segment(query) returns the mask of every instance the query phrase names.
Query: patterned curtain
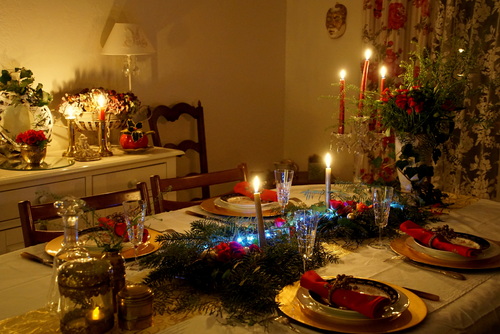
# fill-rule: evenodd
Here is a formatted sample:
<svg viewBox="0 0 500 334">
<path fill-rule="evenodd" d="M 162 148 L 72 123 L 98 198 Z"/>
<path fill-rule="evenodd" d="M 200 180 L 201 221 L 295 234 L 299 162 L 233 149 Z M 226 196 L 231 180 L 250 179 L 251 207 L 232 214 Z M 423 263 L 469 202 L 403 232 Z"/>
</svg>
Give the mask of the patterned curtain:
<svg viewBox="0 0 500 334">
<path fill-rule="evenodd" d="M 456 129 L 452 140 L 448 142 L 443 156 L 436 167 L 433 182 L 442 190 L 455 193 L 469 194 L 482 198 L 495 198 L 498 181 L 500 137 L 499 123 L 500 97 L 499 73 L 500 67 L 500 39 L 499 35 L 500 23 L 500 6 L 497 0 L 441 0 L 437 1 L 425 0 L 363 0 L 364 20 L 363 38 L 366 43 L 372 45 L 374 52 L 373 64 L 368 88 L 376 89 L 379 64 L 384 64 L 388 69 L 388 77 L 395 78 L 400 74 L 399 62 L 406 59 L 416 45 L 445 50 L 450 48 L 452 42 L 458 38 L 465 42 L 474 53 L 477 60 L 475 70 L 471 76 L 470 88 L 466 93 L 466 108 L 456 116 Z"/>
</svg>

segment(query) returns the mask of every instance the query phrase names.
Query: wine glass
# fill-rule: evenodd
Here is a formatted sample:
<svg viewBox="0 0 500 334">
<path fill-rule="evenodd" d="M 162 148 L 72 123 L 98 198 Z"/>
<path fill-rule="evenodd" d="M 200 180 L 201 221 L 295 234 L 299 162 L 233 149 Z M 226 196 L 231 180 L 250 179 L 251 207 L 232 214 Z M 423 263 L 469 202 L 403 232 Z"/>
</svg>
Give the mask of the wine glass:
<svg viewBox="0 0 500 334">
<path fill-rule="evenodd" d="M 138 248 L 142 243 L 144 228 L 144 224 L 146 213 L 146 209 L 147 205 L 145 201 L 141 200 L 130 200 L 122 202 L 126 222 L 127 226 L 127 233 L 130 241 L 134 247 L 134 256 L 135 260 L 134 263 L 134 267 L 139 268 L 138 259 Z"/>
<path fill-rule="evenodd" d="M 290 195 L 290 190 L 294 174 L 294 171 L 290 169 L 275 169 L 274 172 L 276 186 L 277 192 L 278 203 L 280 204 L 281 208 L 281 213 L 283 216 L 285 212 L 285 208 L 288 203 Z"/>
<path fill-rule="evenodd" d="M 379 235 L 378 242 L 370 244 L 372 247 L 378 249 L 383 249 L 387 247 L 382 241 L 382 229 L 388 224 L 388 220 L 390 211 L 390 206 L 392 202 L 393 194 L 393 187 L 380 186 L 382 187 L 375 187 L 372 189 L 373 201 L 373 208 L 375 219 L 375 223 L 379 228 Z"/>
<path fill-rule="evenodd" d="M 299 253 L 302 255 L 304 268 L 304 273 L 306 270 L 306 261 L 311 259 L 313 253 L 318 223 L 320 217 L 318 212 L 311 210 L 296 210 L 294 214 L 295 235 L 297 240 Z"/>
</svg>

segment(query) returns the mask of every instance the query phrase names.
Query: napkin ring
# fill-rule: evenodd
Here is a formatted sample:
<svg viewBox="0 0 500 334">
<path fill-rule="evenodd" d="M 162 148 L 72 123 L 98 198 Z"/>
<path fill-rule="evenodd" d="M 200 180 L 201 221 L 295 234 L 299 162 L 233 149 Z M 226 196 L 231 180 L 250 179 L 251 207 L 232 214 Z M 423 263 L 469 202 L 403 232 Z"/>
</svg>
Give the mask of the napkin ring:
<svg viewBox="0 0 500 334">
<path fill-rule="evenodd" d="M 428 246 L 431 248 L 433 248 L 432 245 L 433 240 L 439 235 L 435 234 L 433 235 L 432 235 L 428 242 Z"/>
</svg>

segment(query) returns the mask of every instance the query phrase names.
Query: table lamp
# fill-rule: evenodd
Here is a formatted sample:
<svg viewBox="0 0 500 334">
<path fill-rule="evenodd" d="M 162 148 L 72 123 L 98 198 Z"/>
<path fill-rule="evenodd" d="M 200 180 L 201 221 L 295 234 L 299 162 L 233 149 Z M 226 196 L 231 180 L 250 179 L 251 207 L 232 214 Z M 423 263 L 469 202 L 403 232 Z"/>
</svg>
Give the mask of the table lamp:
<svg viewBox="0 0 500 334">
<path fill-rule="evenodd" d="M 117 55 L 126 56 L 126 61 L 124 67 L 124 72 L 128 79 L 129 91 L 132 91 L 132 77 L 133 73 L 138 71 L 134 56 L 141 55 L 146 55 L 154 53 L 155 51 L 142 29 L 139 25 L 127 23 L 115 23 L 109 36 L 102 50 L 102 54 L 107 55 Z"/>
</svg>

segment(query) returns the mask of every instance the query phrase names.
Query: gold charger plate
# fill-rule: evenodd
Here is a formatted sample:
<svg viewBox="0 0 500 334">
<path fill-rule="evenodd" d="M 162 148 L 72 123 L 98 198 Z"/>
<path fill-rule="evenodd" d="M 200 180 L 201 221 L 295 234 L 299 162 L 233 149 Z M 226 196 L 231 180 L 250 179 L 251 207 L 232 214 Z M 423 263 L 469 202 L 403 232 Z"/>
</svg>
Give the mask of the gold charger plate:
<svg viewBox="0 0 500 334">
<path fill-rule="evenodd" d="M 456 269 L 487 269 L 500 268 L 500 254 L 496 256 L 489 258 L 466 261 L 448 261 L 443 259 L 439 259 L 418 251 L 408 246 L 406 242 L 406 239 L 411 237 L 407 235 L 391 241 L 390 247 L 398 254 L 406 256 L 412 260 L 418 262 L 431 265 Z M 500 244 L 500 242 L 488 240 L 491 243 Z"/>
<path fill-rule="evenodd" d="M 218 206 L 215 203 L 218 197 L 214 198 L 211 198 L 203 201 L 200 205 L 202 209 L 210 213 L 226 216 L 241 217 L 255 217 L 255 213 L 245 213 L 236 211 Z M 279 215 L 279 210 L 263 210 L 262 212 L 264 217 L 271 217 Z"/>
<path fill-rule="evenodd" d="M 409 300 L 409 306 L 400 316 L 394 319 L 380 320 L 374 320 L 369 326 L 364 322 L 357 324 L 336 323 L 333 316 L 330 321 L 314 317 L 304 312 L 303 307 L 296 297 L 297 292 L 300 286 L 300 282 L 297 282 L 292 285 L 287 286 L 277 295 L 277 300 L 280 304 L 279 308 L 287 316 L 299 322 L 317 329 L 347 333 L 357 333 L 362 334 L 366 333 L 393 332 L 409 328 L 415 326 L 425 319 L 427 312 L 427 308 L 425 303 L 417 296 L 411 292 L 401 287 L 384 282 L 383 283 L 395 288 L 406 295 Z"/>
<path fill-rule="evenodd" d="M 162 233 L 149 229 L 148 229 L 150 237 L 148 243 L 140 245 L 138 249 L 138 256 L 144 256 L 154 252 L 159 249 L 160 245 L 156 240 L 157 236 Z M 60 236 L 53 239 L 46 244 L 45 249 L 46 253 L 54 257 L 60 249 L 64 236 Z M 135 255 L 133 248 L 129 248 L 121 251 L 121 255 L 126 259 L 133 259 Z M 93 253 L 91 251 L 91 255 L 99 255 L 94 253 Z"/>
</svg>

